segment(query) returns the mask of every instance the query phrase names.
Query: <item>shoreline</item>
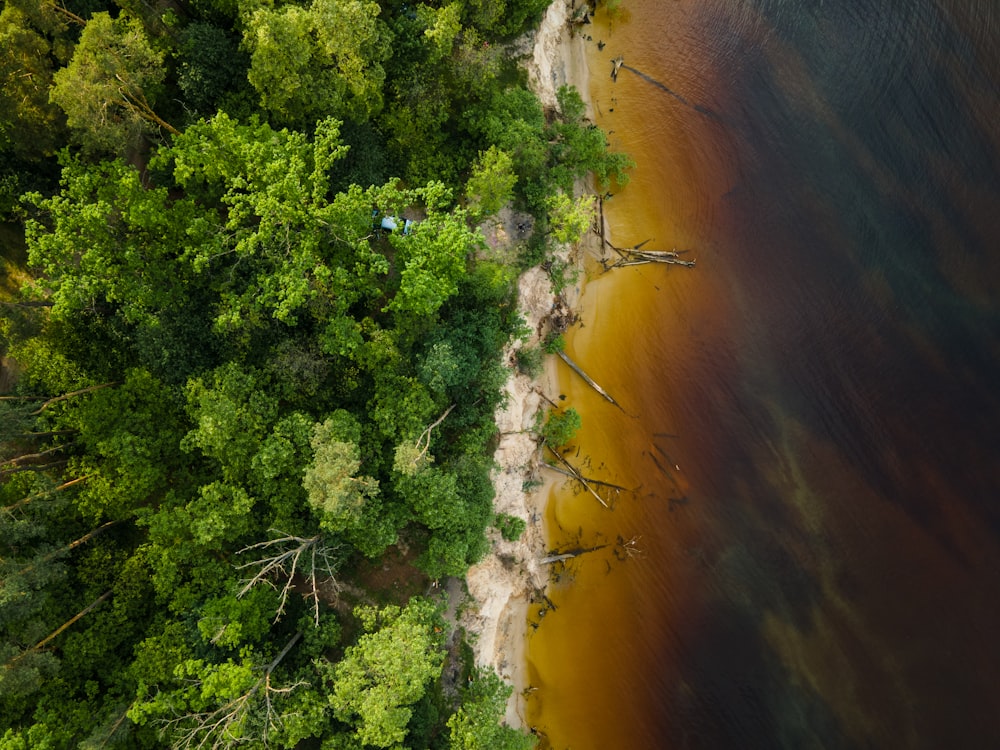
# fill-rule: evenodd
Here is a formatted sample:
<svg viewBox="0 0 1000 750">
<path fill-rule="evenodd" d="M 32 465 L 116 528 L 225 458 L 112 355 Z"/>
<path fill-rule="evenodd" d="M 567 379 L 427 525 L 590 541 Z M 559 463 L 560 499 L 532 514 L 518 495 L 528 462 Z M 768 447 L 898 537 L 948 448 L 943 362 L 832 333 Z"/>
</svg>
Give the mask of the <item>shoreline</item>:
<svg viewBox="0 0 1000 750">
<path fill-rule="evenodd" d="M 515 516 L 525 521 L 526 529 L 517 542 L 504 541 L 495 530 L 490 554 L 466 573 L 466 583 L 473 606 L 465 610 L 459 623 L 473 636 L 471 640 L 477 666 L 491 667 L 514 688 L 506 710 L 506 723 L 513 727 L 527 729 L 524 694 L 528 688 L 528 612 L 536 592 L 543 591 L 548 582 L 548 569 L 539 563 L 548 551 L 548 533 L 544 521 L 551 492 L 558 480 L 549 473 L 542 475 L 537 442 L 532 432 L 536 413 L 546 405 L 542 394 L 559 394 L 559 375 L 556 356 L 546 356 L 544 371 L 534 380 L 516 369 L 516 352 L 522 345 L 538 345 L 557 300 L 547 273 L 536 266 L 518 277 L 518 307 L 533 336 L 526 342 L 514 342 L 504 353 L 511 370 L 504 388 L 506 400 L 495 416 L 501 438 L 494 456 L 494 512 Z M 589 93 L 589 73 L 584 38 L 572 33 L 569 22 L 575 0 L 553 0 L 534 35 L 526 67 L 530 86 L 545 108 L 555 108 L 557 88 L 565 84 L 576 87 L 591 117 L 593 108 Z M 580 282 L 563 289 L 562 298 L 571 313 L 577 309 L 583 282 L 583 260 L 596 246 L 594 233 L 590 233 L 575 247 L 562 251 L 580 271 Z M 581 185 L 578 193 L 593 192 Z"/>
</svg>

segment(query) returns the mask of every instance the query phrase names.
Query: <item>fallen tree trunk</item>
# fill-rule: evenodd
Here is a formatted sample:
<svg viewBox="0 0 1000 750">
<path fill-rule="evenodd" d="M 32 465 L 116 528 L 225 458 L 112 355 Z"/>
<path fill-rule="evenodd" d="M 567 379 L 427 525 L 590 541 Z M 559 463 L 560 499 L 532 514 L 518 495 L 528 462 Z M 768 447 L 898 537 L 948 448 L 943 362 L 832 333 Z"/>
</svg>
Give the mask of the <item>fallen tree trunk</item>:
<svg viewBox="0 0 1000 750">
<path fill-rule="evenodd" d="M 587 477 L 583 477 L 591 484 L 606 487 L 615 490 L 616 493 L 628 489 L 618 485 L 594 479 Z M 569 471 L 553 464 L 544 464 L 550 469 L 566 476 L 576 479 L 578 477 Z"/>
<path fill-rule="evenodd" d="M 618 248 L 606 242 L 607 246 L 611 247 L 619 255 L 619 259 L 612 263 L 605 259 L 600 260 L 605 271 L 616 268 L 654 263 L 677 265 L 689 268 L 695 267 L 697 261 L 684 259 L 680 256 L 688 251 L 672 250 L 668 251 L 658 250 L 641 250 L 642 245 L 650 240 L 647 240 L 631 248 Z"/>
<path fill-rule="evenodd" d="M 610 545 L 603 544 L 593 547 L 576 549 L 561 553 L 554 553 L 540 559 L 539 563 L 543 565 L 552 564 L 558 562 L 563 562 L 585 554 L 606 548 Z"/>
<path fill-rule="evenodd" d="M 619 403 L 588 375 L 571 359 L 563 351 L 558 351 L 557 355 L 579 375 L 583 378 L 585 382 L 601 395 L 606 400 L 620 409 L 624 410 Z"/>
<path fill-rule="evenodd" d="M 11 659 L 4 667 L 8 668 L 28 654 L 39 650 L 98 606 L 108 598 L 114 592 L 110 589 L 106 591 L 97 599 L 63 624 L 49 635 L 31 647 Z"/>
<path fill-rule="evenodd" d="M 606 508 L 611 509 L 608 504 L 593 488 L 586 478 L 560 454 L 550 446 L 546 446 L 553 455 L 565 466 L 568 471 L 570 476 L 577 481 L 594 497 Z M 542 464 L 553 468 L 550 464 Z"/>
</svg>

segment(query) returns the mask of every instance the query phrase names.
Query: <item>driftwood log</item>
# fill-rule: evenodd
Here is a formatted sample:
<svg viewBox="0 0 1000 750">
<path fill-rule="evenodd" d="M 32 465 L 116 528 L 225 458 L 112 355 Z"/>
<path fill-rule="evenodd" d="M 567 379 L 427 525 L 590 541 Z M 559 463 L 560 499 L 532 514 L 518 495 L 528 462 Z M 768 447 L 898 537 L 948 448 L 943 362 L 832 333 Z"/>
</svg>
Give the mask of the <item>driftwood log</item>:
<svg viewBox="0 0 1000 750">
<path fill-rule="evenodd" d="M 556 351 L 557 355 L 572 369 L 585 380 L 584 381 L 596 391 L 606 400 L 620 409 L 624 410 L 619 403 L 598 384 L 578 365 L 567 355 L 562 351 Z"/>
<path fill-rule="evenodd" d="M 607 247 L 615 252 L 617 259 L 600 258 L 599 260 L 605 272 L 614 268 L 655 263 L 675 265 L 691 268 L 695 267 L 697 261 L 681 258 L 689 251 L 673 249 L 668 251 L 664 250 L 644 250 L 643 248 L 651 239 L 647 239 L 629 248 L 621 248 L 616 246 L 607 239 L 607 229 L 604 211 L 604 202 L 607 196 L 598 196 L 598 213 L 594 230 L 600 236 L 602 248 Z"/>
<path fill-rule="evenodd" d="M 604 239 L 604 245 L 613 249 L 619 258 L 613 261 L 604 257 L 600 261 L 605 271 L 616 268 L 654 263 L 659 263 L 693 268 L 696 264 L 695 260 L 688 260 L 680 257 L 688 252 L 687 250 L 645 250 L 641 248 L 650 241 L 648 239 L 630 248 L 619 248 Z"/>
<path fill-rule="evenodd" d="M 607 548 L 609 544 L 603 544 L 594 547 L 574 549 L 561 553 L 552 553 L 540 559 L 538 564 L 546 565 L 569 560 L 584 554 Z"/>
<path fill-rule="evenodd" d="M 611 75 L 613 81 L 617 81 L 618 74 L 620 70 L 624 63 L 623 55 L 620 55 L 612 60 L 613 69 Z"/>
<path fill-rule="evenodd" d="M 564 473 L 571 477 L 581 484 L 603 507 L 610 509 L 610 506 L 604 498 L 594 489 L 591 482 L 580 473 L 578 469 L 571 464 L 556 450 L 546 444 L 551 454 L 565 467 L 566 471 L 559 473 Z M 550 464 L 542 464 L 554 470 L 558 470 Z"/>
<path fill-rule="evenodd" d="M 600 487 L 604 487 L 609 489 L 615 491 L 616 495 L 623 491 L 635 492 L 635 490 L 630 490 L 622 486 L 588 477 L 583 477 L 590 484 Z M 550 469 L 569 477 L 576 479 L 578 475 L 572 473 L 560 467 L 553 464 L 544 464 Z"/>
</svg>

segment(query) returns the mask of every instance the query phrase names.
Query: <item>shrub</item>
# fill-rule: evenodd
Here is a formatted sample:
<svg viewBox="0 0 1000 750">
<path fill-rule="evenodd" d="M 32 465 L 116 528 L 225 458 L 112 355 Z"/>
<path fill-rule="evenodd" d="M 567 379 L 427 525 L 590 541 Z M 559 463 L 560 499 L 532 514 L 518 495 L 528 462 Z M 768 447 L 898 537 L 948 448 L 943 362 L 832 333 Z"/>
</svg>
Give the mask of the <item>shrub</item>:
<svg viewBox="0 0 1000 750">
<path fill-rule="evenodd" d="M 562 333 L 551 333 L 547 338 L 544 347 L 544 351 L 548 354 L 555 354 L 565 350 L 565 339 Z"/>
<path fill-rule="evenodd" d="M 503 513 L 498 513 L 494 519 L 494 524 L 499 530 L 503 539 L 510 542 L 517 541 L 522 535 L 526 528 L 526 524 L 524 520 L 518 517 Z"/>
<path fill-rule="evenodd" d="M 523 346 L 517 350 L 516 357 L 518 371 L 532 378 L 538 377 L 542 371 L 543 363 L 542 350 L 536 346 Z"/>
<path fill-rule="evenodd" d="M 547 413 L 544 423 L 538 428 L 538 432 L 541 437 L 550 447 L 557 448 L 568 444 L 573 438 L 581 426 L 581 418 L 579 413 L 571 407 L 560 413 L 550 409 Z M 541 422 L 541 416 L 538 421 Z"/>
</svg>

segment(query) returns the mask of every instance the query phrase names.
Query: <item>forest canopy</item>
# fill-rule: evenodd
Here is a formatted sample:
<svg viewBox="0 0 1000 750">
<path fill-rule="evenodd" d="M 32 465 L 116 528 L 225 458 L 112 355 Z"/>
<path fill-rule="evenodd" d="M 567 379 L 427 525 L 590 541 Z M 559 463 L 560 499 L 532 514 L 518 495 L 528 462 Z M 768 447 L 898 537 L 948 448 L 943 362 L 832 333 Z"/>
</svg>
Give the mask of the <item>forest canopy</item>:
<svg viewBox="0 0 1000 750">
<path fill-rule="evenodd" d="M 591 172 L 601 181 L 624 180 L 629 159 L 608 150 L 605 134 L 586 121 L 578 93 L 564 88 L 557 111 L 546 111 L 528 89 L 510 46 L 545 10 L 541 0 L 459 0 L 413 4 L 387 0 L 7 0 L 0 15 L 0 219 L 24 239 L 25 269 L 0 300 L 0 346 L 5 374 L 0 414 L 0 748 L 304 746 L 330 748 L 527 748 L 533 740 L 501 723 L 509 686 L 473 665 L 444 618 L 430 582 L 463 574 L 490 549 L 494 415 L 507 375 L 500 352 L 520 330 L 513 284 L 519 271 L 583 230 L 573 183 Z M 535 234 L 504 258 L 488 251 L 481 225 L 508 205 L 535 215 Z"/>
</svg>

